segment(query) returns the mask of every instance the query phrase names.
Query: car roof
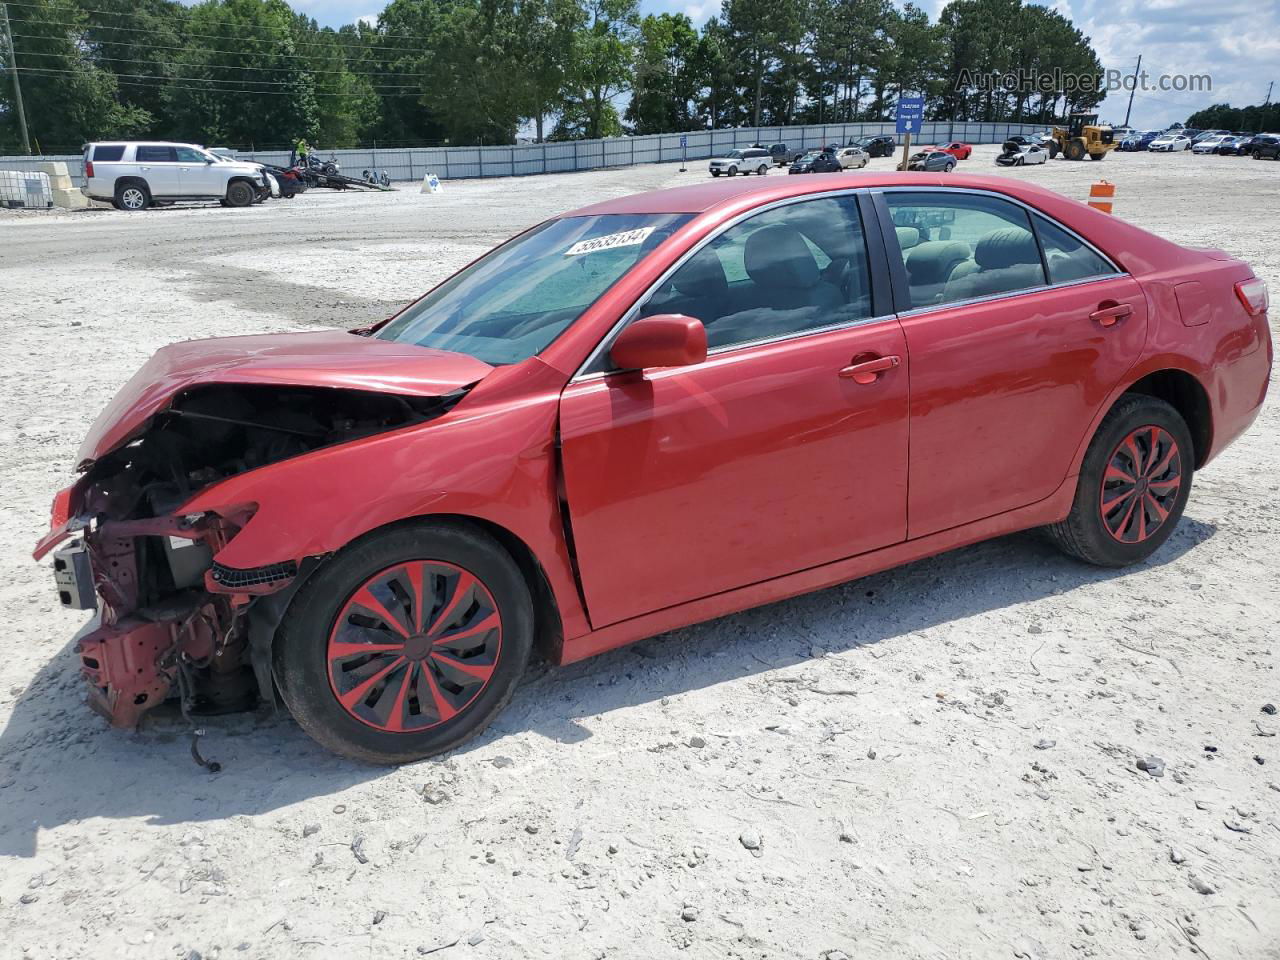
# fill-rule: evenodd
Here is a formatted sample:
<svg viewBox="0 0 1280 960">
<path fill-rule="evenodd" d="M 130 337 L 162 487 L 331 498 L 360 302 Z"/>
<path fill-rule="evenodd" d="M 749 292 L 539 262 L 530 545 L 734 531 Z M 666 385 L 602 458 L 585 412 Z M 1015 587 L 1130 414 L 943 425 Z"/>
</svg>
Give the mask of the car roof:
<svg viewBox="0 0 1280 960">
<path fill-rule="evenodd" d="M 88 146 L 106 145 L 139 146 L 173 146 L 192 147 L 198 149 L 205 149 L 202 145 L 190 142 L 163 141 L 157 140 L 143 140 L 116 139 L 112 140 L 91 141 Z"/>
<path fill-rule="evenodd" d="M 913 186 L 924 187 L 940 186 L 988 190 L 1020 198 L 1048 196 L 1061 200 L 1061 195 L 1033 184 L 1005 177 L 953 174 L 934 179 L 915 173 L 876 172 L 845 175 L 839 180 L 818 177 L 720 178 L 690 185 L 628 195 L 599 202 L 560 214 L 561 218 L 610 214 L 668 214 L 677 213 L 700 214 L 724 207 L 748 208 L 790 198 L 840 189 Z"/>
</svg>

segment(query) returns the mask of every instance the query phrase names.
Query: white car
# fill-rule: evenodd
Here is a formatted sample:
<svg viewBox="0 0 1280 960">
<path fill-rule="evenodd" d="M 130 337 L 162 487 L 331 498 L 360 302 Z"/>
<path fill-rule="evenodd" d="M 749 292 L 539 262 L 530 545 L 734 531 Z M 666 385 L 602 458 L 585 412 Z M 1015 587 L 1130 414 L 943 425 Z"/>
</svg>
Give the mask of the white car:
<svg viewBox="0 0 1280 960">
<path fill-rule="evenodd" d="M 709 164 L 709 171 L 714 178 L 722 175 L 735 176 L 740 173 L 754 173 L 765 175 L 774 162 L 769 150 L 762 148 L 744 148 L 731 151 L 723 157 L 712 159 Z"/>
<path fill-rule="evenodd" d="M 996 164 L 1003 166 L 1020 166 L 1045 163 L 1049 154 L 1047 149 L 1037 144 L 1016 144 L 1011 141 L 1005 143 L 1004 150 L 996 159 Z"/>
<path fill-rule="evenodd" d="M 1151 142 L 1148 149 L 1153 152 L 1170 152 L 1187 150 L 1191 144 L 1191 139 L 1185 135 L 1172 133 L 1166 133 Z"/>
<path fill-rule="evenodd" d="M 1214 152 L 1216 148 L 1228 141 L 1233 141 L 1235 137 L 1228 135 L 1214 135 L 1214 136 L 1194 142 L 1191 148 L 1192 152 L 1196 154 L 1209 154 Z"/>
<path fill-rule="evenodd" d="M 861 169 L 867 165 L 869 158 L 868 154 L 859 147 L 855 146 L 847 146 L 836 150 L 836 157 L 842 169 Z"/>
<path fill-rule="evenodd" d="M 157 141 L 93 142 L 84 146 L 84 183 L 80 191 L 92 199 L 112 202 L 119 210 L 140 211 L 155 203 L 162 204 L 180 200 L 217 200 L 229 206 L 246 207 L 269 195 L 269 184 L 261 164 L 229 160 L 211 153 L 198 145 Z"/>
</svg>

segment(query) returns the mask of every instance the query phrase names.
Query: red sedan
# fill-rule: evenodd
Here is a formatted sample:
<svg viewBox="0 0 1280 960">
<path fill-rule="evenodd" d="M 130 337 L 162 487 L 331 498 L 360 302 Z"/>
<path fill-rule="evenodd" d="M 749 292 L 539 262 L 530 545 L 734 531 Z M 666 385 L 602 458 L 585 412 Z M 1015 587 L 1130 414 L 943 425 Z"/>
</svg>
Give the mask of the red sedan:
<svg viewBox="0 0 1280 960">
<path fill-rule="evenodd" d="M 934 149 L 952 155 L 958 160 L 965 160 L 969 158 L 972 152 L 972 145 L 957 141 L 944 144 L 940 146 L 928 149 Z"/>
<path fill-rule="evenodd" d="M 95 708 L 123 727 L 175 692 L 193 712 L 233 709 L 279 693 L 299 723 L 320 742 L 352 758 L 398 763 L 453 748 L 483 728 L 509 700 L 534 646 L 564 664 L 674 628 L 810 591 L 1008 532 L 1044 526 L 1067 553 L 1105 567 L 1141 562 L 1174 532 L 1197 472 L 1251 424 L 1263 401 L 1272 361 L 1265 286 L 1246 264 L 1218 250 L 1187 249 L 1042 188 L 1005 178 L 886 174 L 716 183 L 612 199 L 537 225 L 490 252 L 390 319 L 364 330 L 241 337 L 177 344 L 157 352 L 97 419 L 78 455 L 79 481 L 59 494 L 38 557 L 57 546 L 55 574 L 64 605 L 98 610 L 77 647 Z"/>
</svg>

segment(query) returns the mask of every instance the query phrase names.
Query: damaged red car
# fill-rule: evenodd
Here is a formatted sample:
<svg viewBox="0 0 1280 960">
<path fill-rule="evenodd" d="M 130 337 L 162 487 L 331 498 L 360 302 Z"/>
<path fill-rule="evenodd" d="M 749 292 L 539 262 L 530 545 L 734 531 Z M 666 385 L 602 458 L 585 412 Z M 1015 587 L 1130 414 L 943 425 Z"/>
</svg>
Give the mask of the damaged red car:
<svg viewBox="0 0 1280 960">
<path fill-rule="evenodd" d="M 35 554 L 54 552 L 54 576 L 63 604 L 97 612 L 76 646 L 95 708 L 123 728 L 171 696 L 194 714 L 243 709 L 279 695 L 307 733 L 336 752 L 374 762 L 403 762 L 456 747 L 482 729 L 507 703 L 534 648 L 565 664 L 670 629 L 814 590 L 1007 532 L 1042 526 L 1072 556 L 1116 567 L 1145 559 L 1174 532 L 1198 472 L 1255 419 L 1273 363 L 1265 286 L 1246 264 L 1219 250 L 1185 248 L 1032 184 L 996 178 L 892 174 L 705 184 L 608 200 L 535 226 L 483 256 L 390 319 L 364 330 L 239 337 L 177 344 L 157 352 L 96 420 L 77 457 L 78 480 L 54 499 L 52 527 Z"/>
</svg>

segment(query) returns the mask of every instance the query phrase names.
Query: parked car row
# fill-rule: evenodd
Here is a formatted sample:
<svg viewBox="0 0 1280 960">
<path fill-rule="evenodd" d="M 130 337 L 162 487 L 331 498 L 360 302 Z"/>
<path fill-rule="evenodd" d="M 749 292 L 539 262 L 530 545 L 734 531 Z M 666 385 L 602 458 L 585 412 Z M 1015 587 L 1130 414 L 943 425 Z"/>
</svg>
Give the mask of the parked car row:
<svg viewBox="0 0 1280 960">
<path fill-rule="evenodd" d="M 1190 150 L 1193 154 L 1206 155 L 1250 156 L 1256 159 L 1276 159 L 1280 151 L 1280 134 L 1271 133 L 1255 134 L 1217 130 L 1203 130 L 1180 128 L 1164 131 L 1135 131 L 1121 141 L 1119 149 L 1124 151 L 1180 152 Z"/>
<path fill-rule="evenodd" d="M 891 157 L 898 146 L 893 135 L 881 135 L 854 139 L 843 145 L 835 143 L 808 150 L 793 150 L 783 143 L 769 145 L 755 144 L 750 147 L 735 149 L 709 161 L 708 170 L 713 177 L 751 174 L 764 175 L 772 165 L 786 165 L 790 174 L 834 172 L 865 167 L 871 157 Z M 951 141 L 940 145 L 919 146 L 908 159 L 908 169 L 947 172 L 953 170 L 959 161 L 968 159 L 972 153 L 972 145 L 959 141 Z"/>
</svg>

